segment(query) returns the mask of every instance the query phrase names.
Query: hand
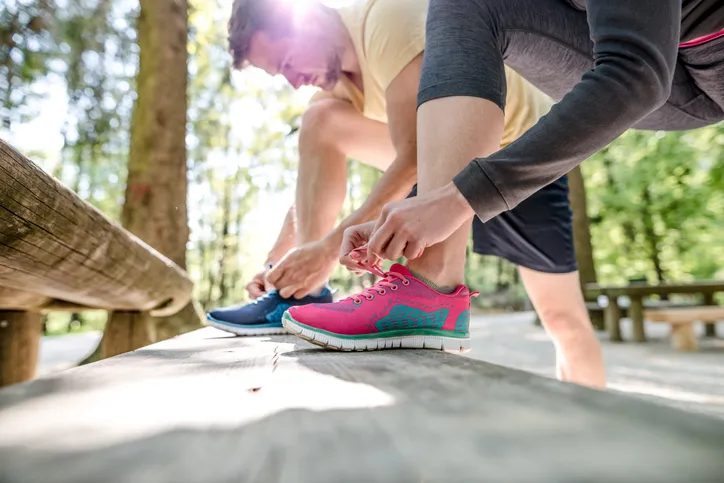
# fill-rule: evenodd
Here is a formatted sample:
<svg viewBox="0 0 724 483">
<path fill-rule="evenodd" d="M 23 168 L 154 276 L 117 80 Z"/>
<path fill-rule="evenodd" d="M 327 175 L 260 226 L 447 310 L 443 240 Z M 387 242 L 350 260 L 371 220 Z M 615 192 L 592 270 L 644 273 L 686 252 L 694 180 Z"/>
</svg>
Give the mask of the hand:
<svg viewBox="0 0 724 483">
<path fill-rule="evenodd" d="M 266 275 L 267 271 L 265 270 L 255 275 L 251 281 L 245 287 L 249 296 L 252 300 L 262 296 L 268 291 L 266 285 Z"/>
<path fill-rule="evenodd" d="M 337 256 L 338 246 L 327 240 L 321 240 L 303 245 L 288 252 L 285 256 L 268 274 L 267 278 L 279 291 L 281 296 L 287 298 L 291 297 L 302 298 L 325 283 L 337 262 Z"/>
<path fill-rule="evenodd" d="M 404 255 L 408 260 L 420 257 L 426 248 L 446 240 L 468 220 L 476 214 L 454 184 L 450 183 L 442 188 L 404 200 L 387 204 L 383 210 L 367 246 L 368 252 L 382 258 L 394 260 Z"/>
<path fill-rule="evenodd" d="M 374 221 L 347 228 L 344 232 L 344 236 L 340 252 L 340 256 L 339 260 L 341 264 L 351 271 L 357 274 L 361 274 L 366 271 L 360 267 L 359 262 L 364 262 L 374 266 L 379 266 L 382 260 L 370 254 L 366 257 L 360 254 L 360 252 L 355 250 L 365 246 L 373 232 L 376 222 Z"/>
</svg>

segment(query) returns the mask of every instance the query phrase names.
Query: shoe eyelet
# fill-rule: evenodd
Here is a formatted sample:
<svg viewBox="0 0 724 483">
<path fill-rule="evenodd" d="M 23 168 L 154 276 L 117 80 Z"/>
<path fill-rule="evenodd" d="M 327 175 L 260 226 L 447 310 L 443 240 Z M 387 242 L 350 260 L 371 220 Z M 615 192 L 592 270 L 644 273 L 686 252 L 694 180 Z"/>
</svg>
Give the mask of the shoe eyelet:
<svg viewBox="0 0 724 483">
<path fill-rule="evenodd" d="M 370 295 L 371 296 L 366 296 L 365 298 L 370 301 L 373 300 L 374 300 L 374 296 Z"/>
<path fill-rule="evenodd" d="M 398 286 L 397 285 L 393 285 L 391 288 L 391 290 L 395 291 L 398 290 Z"/>
<path fill-rule="evenodd" d="M 361 305 L 362 301 L 359 299 L 353 299 L 353 303 L 356 305 Z"/>
<path fill-rule="evenodd" d="M 402 281 L 403 285 L 406 285 L 404 286 L 410 285 L 410 281 L 406 279 Z"/>
<path fill-rule="evenodd" d="M 387 293 L 386 290 L 383 290 L 378 293 L 381 295 L 385 295 Z"/>
</svg>

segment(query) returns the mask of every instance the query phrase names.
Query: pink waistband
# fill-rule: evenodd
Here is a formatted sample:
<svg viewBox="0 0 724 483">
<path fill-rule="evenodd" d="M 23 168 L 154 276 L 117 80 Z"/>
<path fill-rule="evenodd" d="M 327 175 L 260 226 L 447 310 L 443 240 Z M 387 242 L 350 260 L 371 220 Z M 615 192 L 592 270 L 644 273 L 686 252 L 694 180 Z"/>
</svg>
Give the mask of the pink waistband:
<svg viewBox="0 0 724 483">
<path fill-rule="evenodd" d="M 724 36 L 724 28 L 720 31 L 679 44 L 679 48 L 683 48 L 697 46 L 709 42 L 718 38 Z"/>
</svg>

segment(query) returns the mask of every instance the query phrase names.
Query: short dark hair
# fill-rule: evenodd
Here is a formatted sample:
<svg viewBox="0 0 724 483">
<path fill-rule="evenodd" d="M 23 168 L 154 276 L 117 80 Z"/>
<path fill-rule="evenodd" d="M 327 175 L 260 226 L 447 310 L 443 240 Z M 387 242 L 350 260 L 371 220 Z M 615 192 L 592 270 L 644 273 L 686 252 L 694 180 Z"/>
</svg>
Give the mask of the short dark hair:
<svg viewBox="0 0 724 483">
<path fill-rule="evenodd" d="M 267 30 L 277 26 L 278 22 L 271 23 L 271 19 L 279 12 L 274 0 L 234 0 L 231 16 L 228 25 L 229 50 L 232 56 L 234 68 L 240 69 L 246 66 L 247 57 L 252 36 L 260 30 Z"/>
</svg>

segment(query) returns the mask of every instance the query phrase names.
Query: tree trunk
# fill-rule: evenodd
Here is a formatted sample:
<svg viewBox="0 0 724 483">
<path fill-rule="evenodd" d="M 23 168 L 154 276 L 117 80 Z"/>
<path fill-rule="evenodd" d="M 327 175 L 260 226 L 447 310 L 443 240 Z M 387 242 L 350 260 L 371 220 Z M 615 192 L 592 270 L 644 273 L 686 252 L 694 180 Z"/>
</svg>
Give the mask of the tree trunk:
<svg viewBox="0 0 724 483">
<path fill-rule="evenodd" d="M 603 166 L 605 175 L 606 183 L 612 193 L 619 194 L 619 190 L 616 184 L 613 173 L 614 172 L 611 161 L 604 157 L 603 162 Z M 629 221 L 623 221 L 622 226 L 623 232 L 626 239 L 630 245 L 635 244 L 636 230 L 633 224 Z"/>
<path fill-rule="evenodd" d="M 655 230 L 653 216 L 650 209 L 652 203 L 651 194 L 647 186 L 643 192 L 643 203 L 641 207 L 641 213 L 644 230 L 644 234 L 649 253 L 650 259 L 655 271 L 658 283 L 662 283 L 666 278 L 661 262 L 659 250 L 659 246 L 660 238 Z"/>
<path fill-rule="evenodd" d="M 231 220 L 232 195 L 233 191 L 233 178 L 227 177 L 224 182 L 224 192 L 222 204 L 222 219 L 221 242 L 221 249 L 218 262 L 219 283 L 218 281 L 219 297 L 220 303 L 225 305 L 228 301 L 228 273 L 229 267 L 228 259 L 230 248 L 230 237 L 229 235 Z"/>
<path fill-rule="evenodd" d="M 208 275 L 206 278 L 208 282 L 207 292 L 204 298 L 206 302 L 206 304 L 210 305 L 215 302 L 214 295 L 214 290 L 216 286 L 216 274 L 213 262 L 216 250 L 216 244 L 213 240 L 209 240 L 207 252 L 209 253 L 208 260 L 207 264 L 204 266 L 208 267 Z"/>
<path fill-rule="evenodd" d="M 186 245 L 189 235 L 186 204 L 187 184 L 186 146 L 188 6 L 186 0 L 140 0 L 141 9 L 138 24 L 138 42 L 140 49 L 140 63 L 137 80 L 137 99 L 134 107 L 131 130 L 131 142 L 125 200 L 121 216 L 123 226 L 183 268 L 186 264 Z M 105 356 L 126 352 L 156 341 L 161 337 L 171 336 L 200 326 L 200 319 L 194 307 L 190 305 L 176 315 L 161 319 L 153 319 L 149 315 L 129 312 L 115 312 L 110 315 L 103 343 Z"/>
<path fill-rule="evenodd" d="M 503 289 L 505 285 L 503 280 L 504 264 L 503 259 L 499 257 L 497 259 L 496 285 L 495 292 L 499 292 Z"/>
<path fill-rule="evenodd" d="M 0 387 L 30 380 L 35 376 L 38 358 L 40 338 L 42 326 L 40 313 L 17 311 L 0 311 Z"/>
<path fill-rule="evenodd" d="M 570 192 L 570 200 L 573 213 L 573 230 L 574 244 L 580 279 L 582 284 L 589 283 L 595 283 L 597 280 L 591 237 L 590 226 L 587 210 L 587 202 L 584 179 L 579 165 L 571 171 L 568 176 Z"/>
</svg>

